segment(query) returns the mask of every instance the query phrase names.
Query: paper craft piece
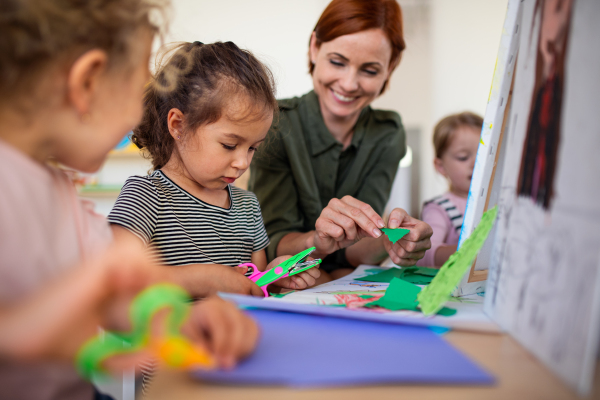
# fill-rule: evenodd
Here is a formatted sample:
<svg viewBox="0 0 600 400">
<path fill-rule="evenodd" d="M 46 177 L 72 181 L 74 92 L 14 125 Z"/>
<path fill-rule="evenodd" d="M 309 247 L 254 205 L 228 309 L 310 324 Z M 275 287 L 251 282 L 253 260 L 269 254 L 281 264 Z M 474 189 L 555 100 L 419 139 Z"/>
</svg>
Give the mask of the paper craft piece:
<svg viewBox="0 0 600 400">
<path fill-rule="evenodd" d="M 411 231 L 408 229 L 398 228 L 394 229 L 386 228 L 382 228 L 381 231 L 388 236 L 389 240 L 393 243 L 395 243 L 403 237 L 408 233 Z"/>
<path fill-rule="evenodd" d="M 389 269 L 381 271 L 378 273 L 355 279 L 359 281 L 378 282 L 390 282 L 394 278 L 398 278 L 414 284 L 425 285 L 430 283 L 439 270 L 434 268 L 418 267 L 406 267 L 401 269 L 393 267 Z"/>
<path fill-rule="evenodd" d="M 403 310 L 412 310 L 417 311 L 418 302 L 417 301 L 417 296 L 421 289 L 421 288 L 415 285 L 397 278 L 393 278 L 388 288 L 382 297 L 372 302 L 365 304 L 365 307 L 371 307 L 378 306 L 392 311 Z"/>
<path fill-rule="evenodd" d="M 433 280 L 418 296 L 419 305 L 425 315 L 431 315 L 440 310 L 464 275 L 471 266 L 477 254 L 483 245 L 492 227 L 496 217 L 497 211 L 497 205 L 495 207 L 485 212 L 482 217 L 480 222 L 468 239 L 464 241 L 460 248 L 446 261 Z"/>
<path fill-rule="evenodd" d="M 288 291 L 290 292 L 282 293 L 269 293 L 270 296 L 277 298 L 282 298 L 290 294 L 296 292 L 294 291 Z"/>
<path fill-rule="evenodd" d="M 279 385 L 308 388 L 391 383 L 430 384 L 467 384 L 488 385 L 493 383 L 493 377 L 465 357 L 428 328 L 290 313 L 261 310 L 249 310 L 249 314 L 257 320 L 262 334 L 255 352 L 231 371 L 194 371 L 193 375 L 200 379 L 228 384 Z"/>
<path fill-rule="evenodd" d="M 180 334 L 180 328 L 188 313 L 190 298 L 186 292 L 178 286 L 169 284 L 159 284 L 144 290 L 135 298 L 130 307 L 130 317 L 132 325 L 132 332 L 126 333 L 106 332 L 87 341 L 79 350 L 76 356 L 76 365 L 80 373 L 87 379 L 97 378 L 101 379 L 108 373 L 102 367 L 103 361 L 112 356 L 140 351 L 144 348 L 149 348 L 160 359 L 165 362 L 168 366 L 185 369 L 192 367 L 212 368 L 214 364 L 213 360 L 205 350 L 197 347 Z M 166 308 L 170 308 L 170 312 L 165 321 L 165 337 L 151 337 L 150 328 L 152 319 L 156 313 Z"/>
</svg>

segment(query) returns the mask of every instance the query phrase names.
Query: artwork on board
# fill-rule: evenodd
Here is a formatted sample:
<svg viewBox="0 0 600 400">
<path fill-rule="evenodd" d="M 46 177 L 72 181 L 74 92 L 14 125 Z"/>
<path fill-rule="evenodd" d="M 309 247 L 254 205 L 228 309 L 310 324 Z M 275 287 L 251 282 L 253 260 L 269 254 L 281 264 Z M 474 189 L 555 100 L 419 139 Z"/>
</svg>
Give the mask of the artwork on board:
<svg viewBox="0 0 600 400">
<path fill-rule="evenodd" d="M 486 290 L 485 310 L 497 323 L 537 357 L 550 369 L 581 394 L 590 393 L 600 335 L 600 202 L 600 180 L 596 177 L 600 167 L 600 136 L 598 132 L 600 101 L 600 41 L 600 2 L 591 0 L 524 0 L 521 24 L 522 29 L 507 131 L 505 135 L 505 157 L 498 203 L 499 209 L 496 235 L 494 239 Z"/>
<path fill-rule="evenodd" d="M 519 195 L 527 196 L 546 210 L 550 208 L 550 203 L 553 196 L 553 191 L 560 135 L 566 55 L 570 20 L 573 0 L 538 0 L 535 6 L 534 19 L 540 14 L 540 23 L 535 62 L 535 81 L 530 114 L 521 163 L 517 189 Z"/>
</svg>

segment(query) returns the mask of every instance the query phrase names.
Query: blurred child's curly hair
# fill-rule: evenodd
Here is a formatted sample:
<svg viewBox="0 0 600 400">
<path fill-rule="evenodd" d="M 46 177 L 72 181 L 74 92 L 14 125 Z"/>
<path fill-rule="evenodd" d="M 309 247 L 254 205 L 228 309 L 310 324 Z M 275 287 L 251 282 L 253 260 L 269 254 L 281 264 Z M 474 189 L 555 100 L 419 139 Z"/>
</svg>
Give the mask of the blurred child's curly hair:
<svg viewBox="0 0 600 400">
<path fill-rule="evenodd" d="M 174 150 L 174 140 L 168 128 L 168 114 L 171 109 L 177 109 L 184 114 L 184 134 L 195 132 L 198 127 L 218 121 L 226 110 L 226 104 L 234 100 L 240 94 L 249 100 L 247 108 L 238 116 L 226 115 L 231 120 L 261 119 L 270 114 L 277 114 L 278 106 L 275 95 L 275 84 L 272 72 L 247 50 L 243 50 L 231 42 L 206 44 L 195 42 L 177 44 L 168 50 L 158 59 L 156 72 L 144 95 L 144 111 L 141 123 L 133 131 L 132 141 L 140 148 L 145 148 L 149 153 L 154 170 L 162 168 L 169 160 Z"/>
<path fill-rule="evenodd" d="M 109 66 L 129 61 L 129 55 L 136 44 L 134 33 L 142 27 L 148 28 L 155 34 L 164 24 L 169 0 L 1 0 L 0 5 L 0 101 L 9 103 L 17 99 L 31 99 L 33 88 L 39 85 L 42 78 L 49 76 L 49 69 L 62 67 L 61 63 L 72 62 L 87 51 L 95 48 L 107 51 Z"/>
<path fill-rule="evenodd" d="M 449 115 L 438 122 L 434 129 L 433 140 L 436 158 L 441 158 L 450 145 L 454 131 L 458 128 L 464 126 L 472 127 L 477 130 L 481 130 L 483 123 L 483 118 L 477 114 L 467 111 L 456 114 Z"/>
</svg>

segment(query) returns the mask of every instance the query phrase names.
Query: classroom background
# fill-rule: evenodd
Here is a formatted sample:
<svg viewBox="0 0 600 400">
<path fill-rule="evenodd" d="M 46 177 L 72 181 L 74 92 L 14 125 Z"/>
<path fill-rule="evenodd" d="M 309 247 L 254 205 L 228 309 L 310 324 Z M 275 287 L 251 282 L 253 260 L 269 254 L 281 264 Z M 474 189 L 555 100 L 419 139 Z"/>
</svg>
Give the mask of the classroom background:
<svg viewBox="0 0 600 400">
<path fill-rule="evenodd" d="M 432 129 L 436 122 L 446 114 L 468 110 L 483 115 L 485 112 L 508 0 L 398 0 L 402 7 L 407 48 L 398 67 L 392 76 L 388 90 L 373 103 L 373 107 L 394 110 L 400 113 L 407 131 L 409 151 L 402 161 L 395 194 L 391 195 L 396 205 L 405 208 L 414 216 L 418 216 L 422 202 L 447 190 L 447 182 L 433 169 Z M 218 41 L 230 41 L 253 52 L 272 69 L 277 81 L 277 98 L 284 98 L 302 95 L 312 89 L 312 82 L 307 70 L 308 41 L 315 24 L 329 0 L 282 1 L 278 0 L 249 1 L 245 0 L 173 0 L 172 15 L 169 31 L 164 39 L 165 43 L 180 41 L 201 41 L 207 43 Z M 145 175 L 151 164 L 141 157 L 139 152 L 124 143 L 122 150 L 113 152 L 100 172 L 92 176 L 84 177 L 81 194 L 96 203 L 98 213 L 108 214 L 126 178 L 134 174 Z M 240 179 L 236 184 L 244 186 L 247 179 Z"/>
</svg>

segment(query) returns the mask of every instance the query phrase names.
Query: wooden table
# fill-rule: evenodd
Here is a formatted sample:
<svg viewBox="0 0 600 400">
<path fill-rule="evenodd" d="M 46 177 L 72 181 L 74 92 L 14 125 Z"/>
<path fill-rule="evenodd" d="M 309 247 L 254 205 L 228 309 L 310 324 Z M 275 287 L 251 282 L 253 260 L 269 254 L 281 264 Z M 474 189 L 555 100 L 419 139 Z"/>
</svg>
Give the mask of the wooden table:
<svg viewBox="0 0 600 400">
<path fill-rule="evenodd" d="M 291 400 L 295 399 L 326 400 L 374 400 L 397 399 L 439 400 L 446 399 L 466 400 L 470 399 L 485 400 L 491 399 L 506 400 L 522 400 L 577 399 L 576 394 L 566 386 L 512 338 L 503 334 L 485 334 L 453 331 L 445 335 L 445 339 L 495 376 L 498 384 L 487 387 L 449 386 L 393 385 L 350 387 L 336 389 L 300 390 L 278 387 L 229 386 L 204 383 L 193 380 L 185 373 L 165 370 L 158 373 L 145 400 L 172 399 L 183 400 L 200 399 L 215 400 L 225 399 L 256 400 Z M 600 369 L 597 365 L 594 392 L 589 398 L 600 399 Z"/>
</svg>

